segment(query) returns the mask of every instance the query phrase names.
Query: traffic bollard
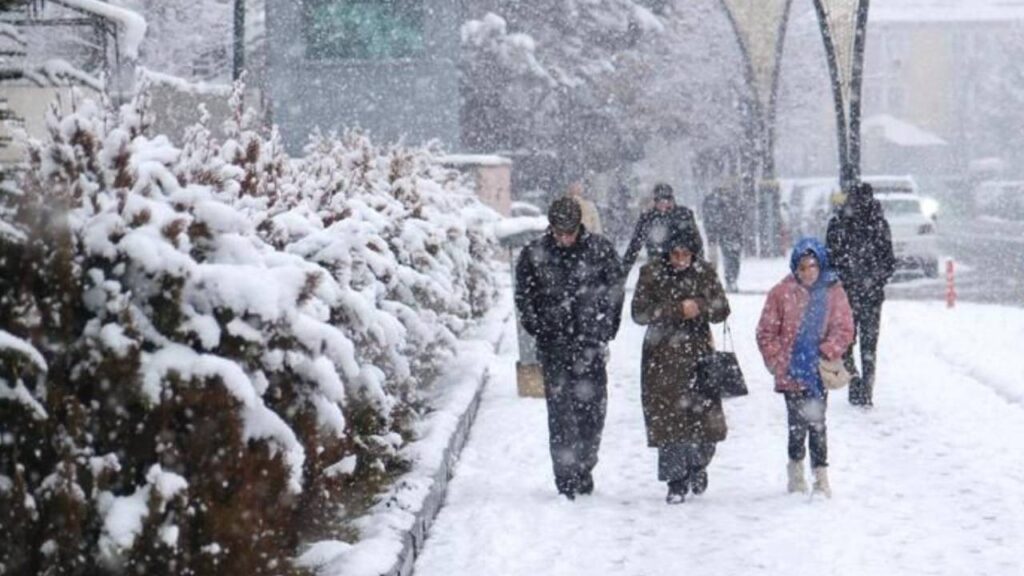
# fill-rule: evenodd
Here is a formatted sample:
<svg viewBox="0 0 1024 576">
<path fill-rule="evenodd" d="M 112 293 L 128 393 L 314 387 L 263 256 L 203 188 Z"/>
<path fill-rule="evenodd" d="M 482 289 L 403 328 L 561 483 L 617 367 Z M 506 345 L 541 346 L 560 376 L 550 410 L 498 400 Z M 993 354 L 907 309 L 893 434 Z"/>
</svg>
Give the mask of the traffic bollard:
<svg viewBox="0 0 1024 576">
<path fill-rule="evenodd" d="M 956 300 L 955 279 L 955 267 L 953 259 L 948 259 L 946 265 L 946 279 L 947 283 L 946 290 L 946 298 L 947 308 L 954 308 Z"/>
</svg>

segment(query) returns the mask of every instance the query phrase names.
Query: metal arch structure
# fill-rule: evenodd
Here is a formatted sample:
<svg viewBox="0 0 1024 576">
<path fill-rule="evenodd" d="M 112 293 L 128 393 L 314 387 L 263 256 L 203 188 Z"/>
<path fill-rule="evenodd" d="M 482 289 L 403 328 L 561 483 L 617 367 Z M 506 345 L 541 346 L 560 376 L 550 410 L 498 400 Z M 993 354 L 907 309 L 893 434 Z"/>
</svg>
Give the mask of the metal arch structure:
<svg viewBox="0 0 1024 576">
<path fill-rule="evenodd" d="M 779 201 L 778 195 L 770 193 L 767 184 L 773 184 L 776 178 L 774 154 L 776 109 L 780 69 L 792 0 L 718 0 L 737 38 L 744 69 L 744 75 L 750 96 L 746 101 L 746 142 L 743 148 L 754 151 L 752 155 L 741 149 L 740 157 L 742 185 L 749 204 L 747 208 L 755 223 L 745 243 L 759 255 L 778 252 L 777 242 Z"/>
<path fill-rule="evenodd" d="M 774 134 L 780 63 L 784 49 L 786 30 L 793 0 L 719 0 L 737 37 L 743 62 L 746 82 L 750 89 L 758 133 L 758 149 L 763 179 L 774 179 Z"/>
<path fill-rule="evenodd" d="M 841 189 L 846 192 L 860 180 L 861 141 L 861 105 L 867 25 L 870 0 L 813 0 L 825 49 L 833 93 L 836 118 Z"/>
</svg>

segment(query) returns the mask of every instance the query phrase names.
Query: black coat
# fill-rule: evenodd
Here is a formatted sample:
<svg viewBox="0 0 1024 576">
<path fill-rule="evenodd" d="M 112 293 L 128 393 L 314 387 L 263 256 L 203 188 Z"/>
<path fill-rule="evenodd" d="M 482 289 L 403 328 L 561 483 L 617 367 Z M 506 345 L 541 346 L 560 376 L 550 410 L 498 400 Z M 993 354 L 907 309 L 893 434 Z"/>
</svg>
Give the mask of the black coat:
<svg viewBox="0 0 1024 576">
<path fill-rule="evenodd" d="M 695 255 L 699 257 L 703 255 L 703 245 L 693 212 L 688 207 L 676 205 L 667 211 L 662 212 L 655 208 L 650 209 L 642 214 L 636 225 L 633 236 L 623 258 L 623 269 L 627 272 L 632 268 L 642 247 L 646 248 L 649 260 L 664 254 L 670 249 L 667 245 L 669 240 L 685 235 L 691 235 L 696 238 L 697 250 Z"/>
<path fill-rule="evenodd" d="M 851 194 L 847 202 L 829 221 L 826 240 L 830 260 L 837 271 L 850 298 L 851 305 L 856 306 L 882 302 L 884 298 L 884 287 L 894 273 L 896 261 L 894 255 L 889 224 L 885 219 L 880 203 L 871 196 L 865 197 L 857 193 Z"/>
<path fill-rule="evenodd" d="M 739 193 L 724 189 L 717 189 L 708 195 L 704 201 L 703 208 L 705 231 L 710 242 L 728 244 L 742 244 L 743 233 L 745 222 L 743 207 L 740 201 Z"/>
<path fill-rule="evenodd" d="M 622 268 L 612 243 L 602 236 L 591 234 L 584 229 L 574 245 L 566 248 L 558 246 L 550 232 L 530 243 L 522 252 L 516 265 L 515 301 L 523 328 L 536 339 L 542 358 L 546 352 L 571 346 L 575 351 L 582 347 L 602 346 L 614 338 L 619 328 L 624 297 Z"/>
</svg>

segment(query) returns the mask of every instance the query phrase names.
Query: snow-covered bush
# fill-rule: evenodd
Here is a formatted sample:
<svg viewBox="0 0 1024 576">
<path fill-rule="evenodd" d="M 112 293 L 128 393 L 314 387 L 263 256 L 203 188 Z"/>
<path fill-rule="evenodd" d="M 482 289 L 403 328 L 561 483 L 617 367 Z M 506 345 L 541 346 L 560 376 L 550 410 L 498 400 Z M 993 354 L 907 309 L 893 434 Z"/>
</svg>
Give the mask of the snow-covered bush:
<svg viewBox="0 0 1024 576">
<path fill-rule="evenodd" d="M 179 149 L 164 137 L 149 135 L 146 90 L 116 114 L 92 102 L 73 102 L 48 116 L 50 140 L 34 148 L 32 166 L 19 190 L 5 189 L 0 199 L 0 556 L 0 573 L 281 574 L 295 572 L 289 561 L 303 540 L 338 531 L 339 504 L 354 505 L 380 489 L 380 482 L 404 466 L 397 453 L 425 408 L 430 386 L 462 332 L 491 305 L 495 290 L 486 223 L 497 217 L 476 200 L 461 177 L 437 164 L 435 149 L 379 148 L 361 135 L 313 136 L 304 159 L 289 159 L 274 132 L 261 133 L 240 105 L 240 87 L 232 98 L 236 113 L 218 143 L 201 117 Z"/>
</svg>

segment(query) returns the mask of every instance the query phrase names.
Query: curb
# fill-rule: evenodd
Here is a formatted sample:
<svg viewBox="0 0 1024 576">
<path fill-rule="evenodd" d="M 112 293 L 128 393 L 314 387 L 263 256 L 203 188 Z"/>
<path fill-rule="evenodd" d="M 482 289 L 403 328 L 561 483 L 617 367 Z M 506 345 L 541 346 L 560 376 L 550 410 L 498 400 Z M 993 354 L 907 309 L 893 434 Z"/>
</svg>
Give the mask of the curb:
<svg viewBox="0 0 1024 576">
<path fill-rule="evenodd" d="M 415 561 L 422 549 L 431 527 L 445 500 L 449 481 L 453 478 L 460 454 L 467 440 L 479 408 L 484 391 L 490 379 L 490 369 L 485 369 L 477 389 L 463 414 L 460 416 L 458 424 L 443 453 L 441 465 L 433 475 L 433 483 L 419 510 L 416 514 L 412 527 L 404 534 L 402 548 L 392 568 L 382 574 L 382 576 L 409 576 L 413 574 Z"/>
</svg>

